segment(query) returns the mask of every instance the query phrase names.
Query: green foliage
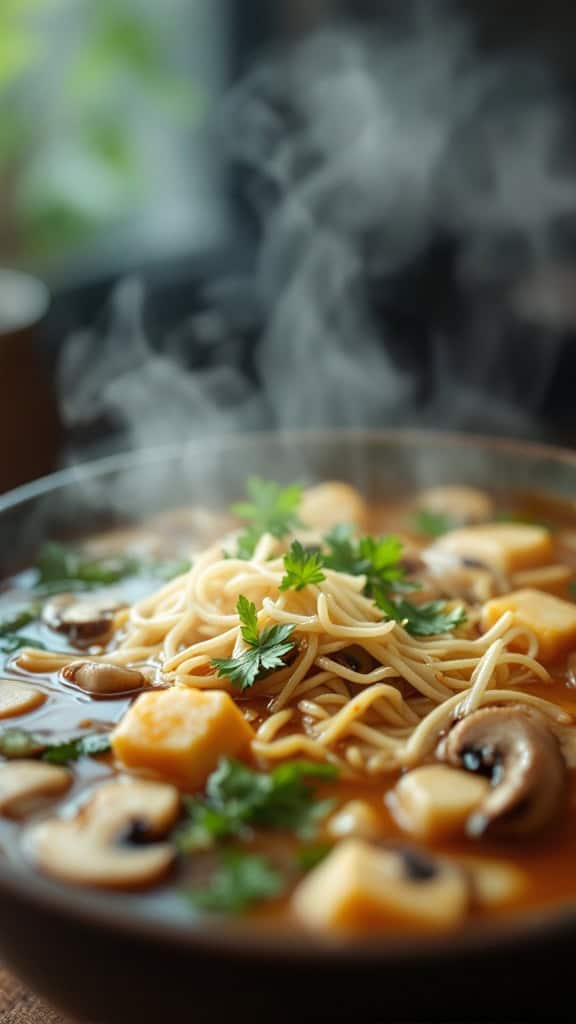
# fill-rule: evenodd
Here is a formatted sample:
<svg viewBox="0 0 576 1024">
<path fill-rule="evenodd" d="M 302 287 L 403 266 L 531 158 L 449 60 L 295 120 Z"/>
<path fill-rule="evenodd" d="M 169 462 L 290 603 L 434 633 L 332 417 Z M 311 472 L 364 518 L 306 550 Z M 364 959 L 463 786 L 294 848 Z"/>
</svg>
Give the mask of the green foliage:
<svg viewBox="0 0 576 1024">
<path fill-rule="evenodd" d="M 295 483 L 283 489 L 278 483 L 253 476 L 247 480 L 247 501 L 234 504 L 231 508 L 232 513 L 247 522 L 247 527 L 238 539 L 236 557 L 247 559 L 252 557 L 257 543 L 263 534 L 268 533 L 280 540 L 299 525 L 298 510 L 302 495 L 302 487 Z"/>
<path fill-rule="evenodd" d="M 109 733 L 93 733 L 71 739 L 63 742 L 51 743 L 30 731 L 22 728 L 9 728 L 0 731 L 0 754 L 8 759 L 39 757 L 50 763 L 60 765 L 69 763 L 78 759 L 83 756 L 95 757 L 108 752 L 110 748 Z"/>
<path fill-rule="evenodd" d="M 286 573 L 280 584 L 280 590 L 285 591 L 292 588 L 298 591 L 309 585 L 321 583 L 326 578 L 322 570 L 323 558 L 320 552 L 308 552 L 299 541 L 293 541 L 288 553 L 284 558 L 284 565 Z"/>
<path fill-rule="evenodd" d="M 257 627 L 257 615 L 255 605 L 244 596 L 240 594 L 237 604 L 237 609 L 240 620 L 242 637 L 249 647 L 236 657 L 212 659 L 212 666 L 216 668 L 219 677 L 228 679 L 231 683 L 242 691 L 249 688 L 258 680 L 274 669 L 284 666 L 283 657 L 293 649 L 294 642 L 289 639 L 294 629 L 294 625 L 279 625 L 266 627 L 259 634 Z"/>
<path fill-rule="evenodd" d="M 331 765 L 305 761 L 288 762 L 280 765 L 269 773 L 259 773 L 232 759 L 223 758 L 208 780 L 205 798 L 192 798 L 187 801 L 187 819 L 178 831 L 178 847 L 184 852 L 206 849 L 221 841 L 244 835 L 249 827 L 258 826 L 271 829 L 292 831 L 304 836 L 313 834 L 315 825 L 332 809 L 332 800 L 317 801 L 308 780 L 317 779 L 332 781 L 337 777 L 337 770 Z"/>
<path fill-rule="evenodd" d="M 284 887 L 282 875 L 271 864 L 266 858 L 243 850 L 226 850 L 221 854 L 219 863 L 208 882 L 202 886 L 188 888 L 184 893 L 196 909 L 219 913 L 238 913 L 257 903 L 275 898 L 281 894 Z"/>
</svg>

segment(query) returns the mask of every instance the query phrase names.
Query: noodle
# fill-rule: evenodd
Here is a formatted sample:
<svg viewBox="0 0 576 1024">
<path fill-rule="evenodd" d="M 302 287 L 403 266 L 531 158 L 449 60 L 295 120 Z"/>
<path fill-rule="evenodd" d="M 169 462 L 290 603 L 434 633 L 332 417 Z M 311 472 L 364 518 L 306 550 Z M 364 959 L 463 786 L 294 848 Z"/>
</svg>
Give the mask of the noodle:
<svg viewBox="0 0 576 1024">
<path fill-rule="evenodd" d="M 262 536 L 250 561 L 226 556 L 220 544 L 205 551 L 190 570 L 117 615 L 108 650 L 89 656 L 91 660 L 143 668 L 152 683 L 194 686 L 237 693 L 228 680 L 219 677 L 211 661 L 237 657 L 246 649 L 236 608 L 239 593 L 255 603 L 259 630 L 272 625 L 292 625 L 296 657 L 260 680 L 241 698 L 249 719 L 257 723 L 252 752 L 263 763 L 300 755 L 337 764 L 344 777 L 361 775 L 376 776 L 417 763 L 431 752 L 451 722 L 489 703 L 517 702 L 536 707 L 560 728 L 570 718 L 554 704 L 522 689 L 536 679 L 548 683 L 550 675 L 536 659 L 539 644 L 535 635 L 514 625 L 508 611 L 485 633 L 479 635 L 473 608 L 467 626 L 456 633 L 421 638 L 410 635 L 400 622 L 387 620 L 373 601 L 363 593 L 366 578 L 324 569 L 324 581 L 296 590 L 280 591 L 284 570 L 281 544 L 269 535 Z M 59 670 L 79 655 L 27 649 L 18 656 L 18 665 L 28 672 L 43 673 Z M 355 648 L 361 660 L 345 656 Z"/>
</svg>

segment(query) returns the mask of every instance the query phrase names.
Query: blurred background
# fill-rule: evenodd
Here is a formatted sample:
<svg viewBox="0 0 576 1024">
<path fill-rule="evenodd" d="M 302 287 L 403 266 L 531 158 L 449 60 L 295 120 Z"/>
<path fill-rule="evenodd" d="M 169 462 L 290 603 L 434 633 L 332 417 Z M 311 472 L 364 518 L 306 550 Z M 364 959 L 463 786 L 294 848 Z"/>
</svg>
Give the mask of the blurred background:
<svg viewBox="0 0 576 1024">
<path fill-rule="evenodd" d="M 576 443 L 574 334 L 576 330 L 576 185 L 573 63 L 576 14 L 572 0 L 427 3 L 291 0 L 0 0 L 0 373 L 3 385 L 0 418 L 5 440 L 0 476 L 2 490 L 77 458 L 217 430 L 329 426 L 424 425 Z"/>
</svg>

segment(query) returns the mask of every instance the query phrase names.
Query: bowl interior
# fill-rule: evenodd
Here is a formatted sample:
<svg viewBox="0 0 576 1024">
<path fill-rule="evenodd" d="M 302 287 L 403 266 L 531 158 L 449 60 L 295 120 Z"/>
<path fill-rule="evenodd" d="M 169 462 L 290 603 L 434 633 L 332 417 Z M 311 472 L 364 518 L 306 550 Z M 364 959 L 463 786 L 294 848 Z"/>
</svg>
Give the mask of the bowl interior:
<svg viewBox="0 0 576 1024">
<path fill-rule="evenodd" d="M 14 491 L 0 499 L 0 556 L 4 572 L 29 561 L 39 543 L 51 537 L 77 535 L 125 521 L 137 521 L 170 507 L 194 504 L 220 509 L 243 494 L 245 478 L 252 473 L 284 482 L 297 480 L 307 484 L 322 479 L 344 479 L 356 485 L 367 495 L 394 496 L 436 483 L 469 483 L 497 490 L 541 492 L 572 501 L 576 496 L 576 456 L 566 451 L 541 446 L 410 432 L 295 434 L 283 436 L 251 436 L 170 447 L 122 455 L 72 468 Z M 28 899 L 58 907 L 62 912 L 114 922 L 120 930 L 150 930 L 179 942 L 198 934 L 198 920 L 184 914 L 160 916 L 154 902 L 131 896 L 112 896 L 69 890 L 34 876 L 26 869 L 0 863 L 0 888 L 20 889 Z M 235 921 L 225 929 L 202 922 L 202 942 L 242 944 L 246 953 L 263 938 Z M 291 941 L 289 936 L 266 937 L 267 951 L 291 947 L 295 955 L 302 940 Z M 558 911 L 530 917 L 530 926 L 541 929 L 544 923 L 558 918 Z M 475 942 L 495 933 L 494 924 L 480 930 Z M 512 922 L 498 929 L 502 938 L 518 926 Z M 391 950 L 390 939 L 376 942 L 378 951 Z M 414 951 L 414 939 L 409 940 L 406 952 Z M 398 953 L 402 943 L 391 942 Z"/>
</svg>

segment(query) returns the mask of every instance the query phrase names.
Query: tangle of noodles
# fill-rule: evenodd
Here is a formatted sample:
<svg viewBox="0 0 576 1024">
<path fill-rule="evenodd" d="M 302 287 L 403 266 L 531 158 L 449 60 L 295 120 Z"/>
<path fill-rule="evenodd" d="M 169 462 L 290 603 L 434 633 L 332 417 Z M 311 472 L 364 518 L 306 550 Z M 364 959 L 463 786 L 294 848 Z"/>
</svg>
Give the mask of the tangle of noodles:
<svg viewBox="0 0 576 1024">
<path fill-rule="evenodd" d="M 432 752 L 439 737 L 454 718 L 466 715 L 484 704 L 521 703 L 537 707 L 557 730 L 571 719 L 557 705 L 530 694 L 530 682 L 550 680 L 547 670 L 535 658 L 539 646 L 535 635 L 514 625 L 509 611 L 488 631 L 479 635 L 471 609 L 470 624 L 454 633 L 415 639 L 398 622 L 387 621 L 371 599 L 363 595 L 365 578 L 325 569 L 325 581 L 299 590 L 279 591 L 285 570 L 282 556 L 287 546 L 264 534 L 250 561 L 226 556 L 221 543 L 205 551 L 190 570 L 116 616 L 110 649 L 91 660 L 145 668 L 156 683 L 225 689 L 237 698 L 256 728 L 252 752 L 262 764 L 297 756 L 330 761 L 340 766 L 343 776 L 373 776 L 416 763 Z M 241 593 L 257 607 L 259 628 L 273 624 L 292 624 L 297 656 L 241 694 L 215 672 L 211 659 L 236 657 L 245 647 L 235 605 Z M 27 649 L 19 655 L 18 663 L 29 672 L 56 671 L 79 656 Z M 525 654 L 517 651 L 520 637 Z"/>
</svg>

